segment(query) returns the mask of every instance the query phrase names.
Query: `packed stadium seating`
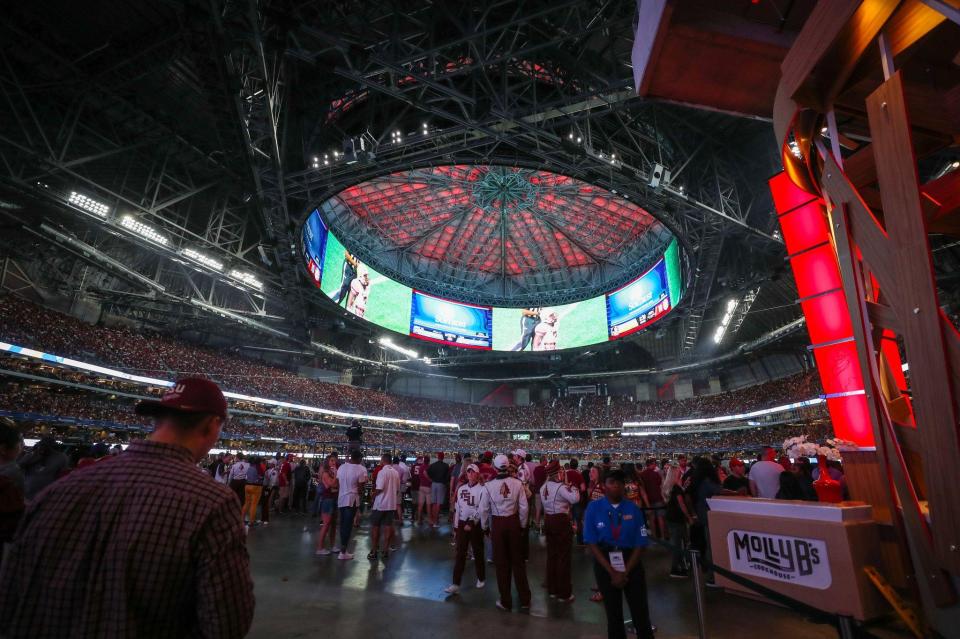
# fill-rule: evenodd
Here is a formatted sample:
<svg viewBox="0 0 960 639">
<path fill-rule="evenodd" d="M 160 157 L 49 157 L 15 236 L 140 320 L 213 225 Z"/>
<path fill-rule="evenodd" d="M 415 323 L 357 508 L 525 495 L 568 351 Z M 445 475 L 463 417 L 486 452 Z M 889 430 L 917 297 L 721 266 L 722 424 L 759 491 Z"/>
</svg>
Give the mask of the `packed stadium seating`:
<svg viewBox="0 0 960 639">
<path fill-rule="evenodd" d="M 470 419 L 497 424 L 496 428 L 571 430 L 606 426 L 619 427 L 624 420 L 693 417 L 764 408 L 814 396 L 820 393 L 816 374 L 805 373 L 722 394 L 687 399 L 634 402 L 626 397 L 567 397 L 554 400 L 548 404 L 525 407 L 488 407 L 401 396 L 368 389 L 307 379 L 285 369 L 241 357 L 236 353 L 219 351 L 194 345 L 157 334 L 99 325 L 91 326 L 71 317 L 8 295 L 0 295 L 0 340 L 47 352 L 113 367 L 126 372 L 169 379 L 185 375 L 201 375 L 216 380 L 226 389 L 263 397 L 293 401 L 327 408 L 423 420 L 460 422 Z"/>
</svg>

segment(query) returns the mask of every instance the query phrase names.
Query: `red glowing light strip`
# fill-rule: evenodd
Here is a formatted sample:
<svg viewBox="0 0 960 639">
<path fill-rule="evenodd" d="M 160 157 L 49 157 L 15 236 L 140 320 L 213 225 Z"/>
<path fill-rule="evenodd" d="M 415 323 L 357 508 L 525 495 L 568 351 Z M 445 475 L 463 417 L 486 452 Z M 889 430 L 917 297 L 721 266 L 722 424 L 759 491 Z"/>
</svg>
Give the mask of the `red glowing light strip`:
<svg viewBox="0 0 960 639">
<path fill-rule="evenodd" d="M 830 240 L 830 233 L 822 200 L 798 187 L 783 172 L 768 180 L 800 297 L 804 299 L 801 305 L 812 344 L 823 344 L 812 348 L 824 391 L 828 395 L 827 404 L 836 437 L 853 442 L 862 447 L 871 447 L 875 445 L 855 343 L 849 340 L 853 334 L 838 264 Z"/>
</svg>

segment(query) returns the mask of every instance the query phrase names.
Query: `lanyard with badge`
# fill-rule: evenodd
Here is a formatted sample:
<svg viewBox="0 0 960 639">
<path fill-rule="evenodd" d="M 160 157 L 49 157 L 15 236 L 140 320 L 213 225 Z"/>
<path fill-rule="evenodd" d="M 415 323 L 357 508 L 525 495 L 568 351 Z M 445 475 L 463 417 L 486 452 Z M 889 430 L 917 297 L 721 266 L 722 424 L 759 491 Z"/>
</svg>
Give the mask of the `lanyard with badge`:
<svg viewBox="0 0 960 639">
<path fill-rule="evenodd" d="M 611 535 L 615 544 L 618 542 L 622 531 L 624 518 L 622 512 L 617 508 L 616 513 L 617 524 L 614 524 L 614 517 L 612 512 L 608 510 L 608 519 L 610 523 L 610 527 Z M 619 550 L 609 552 L 609 558 L 611 566 L 615 571 L 625 573 L 626 569 L 623 552 Z"/>
</svg>

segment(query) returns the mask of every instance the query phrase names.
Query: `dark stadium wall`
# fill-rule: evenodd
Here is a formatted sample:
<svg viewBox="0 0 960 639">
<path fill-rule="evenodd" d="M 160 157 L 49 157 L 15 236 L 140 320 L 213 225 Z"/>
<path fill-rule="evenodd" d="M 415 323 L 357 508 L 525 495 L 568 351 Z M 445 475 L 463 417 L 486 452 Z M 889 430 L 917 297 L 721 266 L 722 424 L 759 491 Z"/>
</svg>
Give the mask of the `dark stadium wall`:
<svg viewBox="0 0 960 639">
<path fill-rule="evenodd" d="M 391 376 L 388 384 L 389 392 L 398 394 L 464 403 L 478 403 L 496 388 L 499 384 L 488 382 L 471 382 L 455 379 L 451 379 L 417 376 Z"/>
</svg>

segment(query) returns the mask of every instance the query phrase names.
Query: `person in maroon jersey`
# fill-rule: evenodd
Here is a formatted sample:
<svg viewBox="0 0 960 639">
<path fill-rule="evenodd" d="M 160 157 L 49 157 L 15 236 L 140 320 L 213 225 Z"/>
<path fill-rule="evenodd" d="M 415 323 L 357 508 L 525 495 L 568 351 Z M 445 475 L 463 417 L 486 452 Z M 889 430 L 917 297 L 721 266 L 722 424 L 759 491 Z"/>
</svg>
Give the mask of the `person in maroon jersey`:
<svg viewBox="0 0 960 639">
<path fill-rule="evenodd" d="M 429 522 L 431 514 L 431 509 L 432 481 L 427 472 L 430 465 L 430 456 L 424 455 L 423 460 L 416 472 L 418 478 L 419 486 L 417 500 L 417 510 L 415 520 L 420 524 L 424 523 L 424 517 Z"/>
<path fill-rule="evenodd" d="M 497 472 L 492 465 L 493 458 L 493 454 L 490 450 L 483 453 L 482 459 L 479 465 L 480 474 L 482 483 L 490 480 L 497 476 Z"/>
<path fill-rule="evenodd" d="M 288 511 L 290 507 L 290 496 L 292 480 L 292 467 L 291 460 L 295 457 L 291 454 L 288 454 L 280 468 L 278 481 L 279 491 L 279 497 L 278 512 L 283 513 Z"/>
<path fill-rule="evenodd" d="M 541 456 L 540 463 L 533 468 L 532 475 L 533 478 L 531 488 L 535 494 L 534 499 L 534 524 L 543 532 L 543 508 L 542 497 L 539 492 L 547 480 L 547 456 Z"/>
<path fill-rule="evenodd" d="M 647 459 L 645 470 L 639 474 L 643 489 L 646 495 L 649 506 L 649 510 L 645 513 L 653 536 L 660 538 L 666 538 L 665 502 L 662 493 L 662 477 L 658 469 L 656 459 Z"/>
</svg>

